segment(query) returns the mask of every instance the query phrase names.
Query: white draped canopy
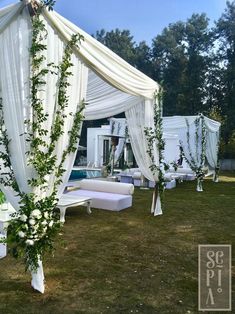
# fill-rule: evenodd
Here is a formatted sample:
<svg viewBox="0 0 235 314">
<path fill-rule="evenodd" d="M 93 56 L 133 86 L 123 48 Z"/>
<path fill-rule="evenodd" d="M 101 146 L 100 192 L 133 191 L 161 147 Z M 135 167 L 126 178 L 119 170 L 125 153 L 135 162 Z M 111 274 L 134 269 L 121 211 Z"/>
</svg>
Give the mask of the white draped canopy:
<svg viewBox="0 0 235 314">
<path fill-rule="evenodd" d="M 195 161 L 199 161 L 200 157 L 196 155 L 201 152 L 199 149 L 198 153 L 195 148 L 196 147 L 195 138 L 195 134 L 196 130 L 195 125 L 195 121 L 199 116 L 173 116 L 171 117 L 163 117 L 163 131 L 167 133 L 171 133 L 177 135 L 183 147 L 186 158 L 190 160 L 190 156 L 188 148 L 187 137 L 187 120 L 188 122 L 190 135 L 189 142 L 191 148 L 192 156 Z M 206 129 L 206 157 L 209 164 L 214 170 L 217 166 L 218 160 L 218 147 L 219 141 L 220 123 L 209 118 L 204 116 L 205 125 Z"/>
<path fill-rule="evenodd" d="M 122 112 L 126 112 L 127 122 L 130 132 L 130 137 L 136 160 L 146 177 L 152 180 L 154 179 L 149 169 L 149 159 L 144 148 L 146 144 L 144 133 L 144 126 L 153 126 L 153 113 L 154 93 L 160 87 L 157 83 L 133 67 L 82 30 L 55 12 L 44 10 L 43 15 L 48 32 L 47 43 L 48 48 L 45 63 L 53 62 L 57 63 L 61 61 L 64 45 L 70 39 L 72 35 L 78 33 L 84 36 L 80 48 L 74 51 L 73 60 L 73 76 L 69 93 L 70 97 L 68 111 L 75 111 L 80 100 L 84 98 L 87 104 L 84 112 L 85 120 L 98 119 L 115 115 Z M 31 20 L 24 2 L 6 7 L 0 11 L 0 47 L 1 51 L 0 60 L 1 67 L 0 74 L 0 87 L 4 110 L 4 116 L 9 136 L 12 140 L 11 145 L 15 148 L 11 158 L 13 167 L 21 186 L 27 191 L 25 180 L 31 176 L 28 172 L 33 170 L 27 168 L 25 156 L 26 149 L 24 137 L 18 135 L 24 133 L 24 119 L 30 116 L 29 91 L 30 61 L 29 50 L 31 39 Z M 47 129 L 49 129 L 53 120 L 54 107 L 56 91 L 55 78 L 48 73 L 46 87 L 40 96 L 44 99 L 45 109 L 48 113 Z M 58 151 L 59 155 L 66 145 L 66 139 Z M 13 127 L 12 123 L 13 115 L 16 122 Z M 67 131 L 72 123 L 68 121 Z M 72 165 L 73 158 L 67 163 Z M 67 165 L 67 169 L 71 168 Z"/>
<path fill-rule="evenodd" d="M 68 113 L 76 111 L 80 103 L 84 98 L 87 104 L 84 113 L 86 120 L 98 119 L 111 116 L 125 111 L 132 145 L 136 160 L 143 174 L 150 180 L 158 180 L 152 174 L 149 168 L 151 162 L 146 152 L 147 143 L 144 134 L 144 127 L 153 126 L 153 115 L 154 93 L 160 88 L 157 83 L 130 65 L 107 48 L 73 24 L 55 12 L 44 9 L 42 14 L 48 34 L 45 44 L 48 48 L 45 54 L 45 64 L 52 62 L 57 64 L 61 61 L 65 44 L 70 40 L 72 35 L 79 33 L 85 37 L 79 48 L 74 50 L 72 61 L 74 65 L 72 69 L 73 75 L 70 79 L 69 96 L 69 102 L 66 110 L 67 116 L 64 127 L 64 134 L 57 145 L 56 150 L 59 163 L 63 151 L 68 145 L 68 133 L 72 126 L 73 118 Z M 34 170 L 28 165 L 25 153 L 28 149 L 26 139 L 22 135 L 25 131 L 24 119 L 32 119 L 32 109 L 30 105 L 30 60 L 29 49 L 31 45 L 31 38 L 32 28 L 31 19 L 26 5 L 28 1 L 22 2 L 9 6 L 0 10 L 0 95 L 2 101 L 5 125 L 10 142 L 10 155 L 12 168 L 21 191 L 37 193 L 39 198 L 46 197 L 38 190 L 33 190 L 28 184 L 28 179 L 35 175 Z M 40 93 L 40 97 L 43 101 L 44 109 L 48 114 L 48 119 L 43 127 L 50 130 L 53 122 L 54 113 L 56 109 L 56 97 L 57 93 L 56 78 L 49 72 L 46 77 L 46 86 Z M 57 196 L 60 197 L 73 165 L 75 154 L 71 154 L 64 164 L 66 171 Z M 15 208 L 19 209 L 18 199 L 11 190 L 1 186 L 8 198 Z M 55 177 L 52 173 L 47 179 L 48 183 L 47 195 L 50 194 Z M 43 292 L 44 288 L 34 284 L 37 289 Z M 155 160 L 158 161 L 158 153 L 155 149 Z"/>
</svg>

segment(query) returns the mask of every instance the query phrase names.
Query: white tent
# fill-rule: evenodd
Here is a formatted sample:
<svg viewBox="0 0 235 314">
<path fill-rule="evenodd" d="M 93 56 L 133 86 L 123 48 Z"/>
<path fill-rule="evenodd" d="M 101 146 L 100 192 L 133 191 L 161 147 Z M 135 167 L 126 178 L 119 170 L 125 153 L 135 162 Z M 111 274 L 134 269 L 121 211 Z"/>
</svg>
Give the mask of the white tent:
<svg viewBox="0 0 235 314">
<path fill-rule="evenodd" d="M 201 148 L 200 146 L 198 151 L 196 148 L 196 141 L 195 134 L 196 130 L 195 121 L 200 116 L 173 116 L 171 117 L 163 117 L 163 131 L 169 133 L 176 134 L 178 137 L 184 151 L 186 157 L 190 162 L 193 158 L 199 165 L 200 161 Z M 220 123 L 204 116 L 204 120 L 206 131 L 206 148 L 205 152 L 207 160 L 209 164 L 212 169 L 216 169 L 218 162 L 218 151 L 219 141 Z M 188 143 L 187 134 L 188 130 L 190 132 L 189 141 L 189 146 Z"/>
<path fill-rule="evenodd" d="M 76 111 L 82 99 L 86 100 L 87 105 L 84 114 L 86 120 L 98 119 L 112 116 L 121 112 L 125 112 L 130 135 L 131 143 L 137 163 L 145 177 L 152 181 L 159 179 L 152 174 L 149 168 L 151 162 L 146 152 L 147 148 L 144 132 L 144 126 L 153 126 L 153 113 L 154 95 L 159 89 L 159 85 L 151 79 L 130 65 L 100 43 L 73 24 L 55 12 L 43 9 L 42 14 L 47 30 L 47 37 L 44 41 L 48 48 L 45 54 L 45 65 L 53 61 L 56 65 L 61 61 L 65 44 L 70 40 L 72 35 L 78 33 L 85 37 L 81 44 L 79 49 L 74 49 L 72 60 L 74 65 L 72 69 L 73 77 L 69 79 L 70 83 L 69 92 L 70 97 L 66 112 L 68 116 L 65 121 L 63 137 L 55 148 L 58 160 L 60 160 L 64 149 L 68 144 L 68 132 L 71 128 L 73 118 L 68 113 Z M 55 177 L 50 174 L 47 179 L 48 187 L 46 194 L 29 186 L 28 179 L 35 175 L 32 167 L 27 165 L 26 154 L 28 148 L 24 134 L 25 128 L 24 119 L 30 119 L 32 112 L 29 98 L 30 88 L 30 60 L 29 49 L 31 45 L 31 36 L 32 24 L 28 9 L 29 0 L 25 0 L 18 3 L 4 8 L 0 10 L 0 96 L 2 100 L 5 124 L 8 136 L 11 140 L 9 147 L 12 168 L 20 190 L 26 193 L 34 192 L 40 199 L 50 194 Z M 46 76 L 47 85 L 40 93 L 40 97 L 43 101 L 44 109 L 48 114 L 48 118 L 43 128 L 50 130 L 53 122 L 53 116 L 56 109 L 56 78 L 49 72 Z M 76 154 L 71 154 L 64 164 L 66 171 L 58 195 L 60 197 L 69 176 Z M 32 285 L 35 289 L 44 292 L 42 264 L 37 273 L 33 275 Z M 19 209 L 19 200 L 11 189 L 7 189 L 1 186 L 9 200 L 15 208 Z M 158 152 L 155 150 L 155 160 L 158 161 Z M 160 207 L 154 213 L 161 213 Z"/>
</svg>

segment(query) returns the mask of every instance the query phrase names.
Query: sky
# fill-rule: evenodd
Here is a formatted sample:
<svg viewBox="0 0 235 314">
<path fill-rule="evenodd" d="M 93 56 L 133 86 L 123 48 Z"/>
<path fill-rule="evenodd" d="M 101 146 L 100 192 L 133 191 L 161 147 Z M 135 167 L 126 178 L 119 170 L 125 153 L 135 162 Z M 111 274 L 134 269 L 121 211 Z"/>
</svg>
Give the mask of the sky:
<svg viewBox="0 0 235 314">
<path fill-rule="evenodd" d="M 56 11 L 71 21 L 90 34 L 94 34 L 98 30 L 104 29 L 107 31 L 118 28 L 121 30 L 128 29 L 133 37 L 136 44 L 144 40 L 151 46 L 152 39 L 162 32 L 163 28 L 170 24 L 180 20 L 185 21 L 194 13 L 206 13 L 210 21 L 210 25 L 213 26 L 214 21 L 220 17 L 226 7 L 226 0 L 57 0 L 55 7 Z M 18 1 L 10 0 L 0 0 L 0 8 Z"/>
</svg>

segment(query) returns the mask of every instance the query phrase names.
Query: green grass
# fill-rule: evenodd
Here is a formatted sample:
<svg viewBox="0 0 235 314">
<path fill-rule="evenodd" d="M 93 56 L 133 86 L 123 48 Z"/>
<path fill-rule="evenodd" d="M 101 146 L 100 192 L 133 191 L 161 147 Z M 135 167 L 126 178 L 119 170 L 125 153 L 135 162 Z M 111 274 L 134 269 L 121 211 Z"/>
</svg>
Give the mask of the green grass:
<svg viewBox="0 0 235 314">
<path fill-rule="evenodd" d="M 197 308 L 198 244 L 235 244 L 235 176 L 232 172 L 221 175 L 221 182 L 216 184 L 207 179 L 204 184 L 204 193 L 195 192 L 195 182 L 185 182 L 178 185 L 176 189 L 166 191 L 164 216 L 152 217 L 149 212 L 151 201 L 152 191 L 135 189 L 133 207 L 118 213 L 99 210 L 93 210 L 92 216 L 87 214 L 85 208 L 72 208 L 67 211 L 66 222 L 57 242 L 54 257 L 47 256 L 44 262 L 44 268 L 46 279 L 46 291 L 44 295 L 34 292 L 30 285 L 30 275 L 24 272 L 24 266 L 21 261 L 16 261 L 9 255 L 0 261 L 0 314 L 17 313 L 116 313 L 181 313 L 198 313 Z"/>
</svg>

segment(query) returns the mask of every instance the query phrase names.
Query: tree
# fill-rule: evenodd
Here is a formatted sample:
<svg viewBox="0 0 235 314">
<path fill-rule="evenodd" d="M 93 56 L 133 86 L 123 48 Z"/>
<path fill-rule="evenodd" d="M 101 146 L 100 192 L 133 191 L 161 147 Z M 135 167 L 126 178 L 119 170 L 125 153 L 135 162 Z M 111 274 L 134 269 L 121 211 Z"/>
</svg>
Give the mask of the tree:
<svg viewBox="0 0 235 314">
<path fill-rule="evenodd" d="M 152 48 L 153 55 L 154 73 L 154 80 L 162 82 L 165 92 L 163 101 L 164 115 L 168 115 L 185 112 L 181 105 L 183 96 L 183 84 L 186 64 L 187 60 L 185 54 L 185 49 L 183 41 L 184 37 L 185 29 L 185 25 L 181 22 L 176 22 L 178 23 L 171 24 L 163 30 L 162 34 L 157 36 L 153 41 Z"/>
<path fill-rule="evenodd" d="M 185 40 L 187 48 L 187 59 L 188 59 L 185 78 L 186 78 L 184 89 L 185 99 L 185 107 L 187 106 L 188 114 L 206 113 L 208 108 L 207 99 L 208 85 L 206 84 L 207 78 L 207 74 L 209 70 L 210 58 L 210 50 L 212 46 L 213 37 L 211 32 L 208 27 L 209 21 L 205 14 L 193 14 L 191 18 L 187 20 L 185 27 Z"/>
<path fill-rule="evenodd" d="M 154 78 L 159 81 L 163 80 L 163 86 L 165 91 L 164 102 L 164 114 L 168 115 L 177 114 L 185 115 L 196 114 L 199 112 L 205 112 L 207 108 L 206 101 L 206 74 L 208 71 L 208 62 L 209 50 L 212 44 L 212 35 L 208 28 L 208 20 L 205 14 L 193 14 L 191 18 L 185 23 L 179 22 L 170 25 L 163 30 L 162 34 L 157 36 L 153 41 L 153 56 L 155 68 L 154 74 Z"/>
<path fill-rule="evenodd" d="M 235 131 L 235 1 L 231 2 L 233 3 L 227 2 L 227 7 L 225 11 L 219 20 L 216 25 L 216 30 L 215 30 L 219 44 L 219 49 L 218 53 L 219 57 L 219 61 L 221 66 L 221 89 L 223 89 L 222 100 L 221 98 L 222 103 L 220 104 L 222 113 L 226 118 L 226 124 L 223 130 L 224 135 L 225 143 L 229 142 L 230 138 Z"/>
<path fill-rule="evenodd" d="M 110 32 L 106 32 L 104 29 L 100 29 L 102 30 L 96 32 L 95 38 L 103 44 L 119 55 L 122 58 L 132 65 L 135 65 L 135 43 L 133 40 L 133 36 L 130 35 L 130 31 L 128 30 L 122 30 L 122 31 L 118 29 L 112 30 Z"/>
<path fill-rule="evenodd" d="M 138 45 L 135 46 L 135 54 L 134 65 L 137 69 L 141 71 L 150 77 L 154 76 L 153 75 L 153 68 L 152 57 L 151 48 L 147 45 L 145 41 L 143 41 L 138 44 Z"/>
</svg>

